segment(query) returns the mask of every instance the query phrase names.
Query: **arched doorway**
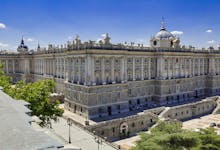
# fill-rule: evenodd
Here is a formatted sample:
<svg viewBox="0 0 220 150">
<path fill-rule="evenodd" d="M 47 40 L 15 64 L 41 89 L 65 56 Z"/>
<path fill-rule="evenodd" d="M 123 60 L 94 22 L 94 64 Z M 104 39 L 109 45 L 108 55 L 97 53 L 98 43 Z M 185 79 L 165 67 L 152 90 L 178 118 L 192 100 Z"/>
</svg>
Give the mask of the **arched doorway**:
<svg viewBox="0 0 220 150">
<path fill-rule="evenodd" d="M 120 124 L 120 136 L 121 138 L 126 137 L 127 137 L 129 132 L 128 131 L 128 124 L 125 122 L 124 122 Z"/>
</svg>

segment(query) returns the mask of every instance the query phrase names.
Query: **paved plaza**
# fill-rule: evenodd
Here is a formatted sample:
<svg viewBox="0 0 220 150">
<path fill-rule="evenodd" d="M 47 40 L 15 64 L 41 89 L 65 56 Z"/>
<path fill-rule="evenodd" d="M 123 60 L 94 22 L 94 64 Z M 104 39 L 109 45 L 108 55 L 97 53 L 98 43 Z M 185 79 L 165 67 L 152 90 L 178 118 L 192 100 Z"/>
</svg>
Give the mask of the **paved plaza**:
<svg viewBox="0 0 220 150">
<path fill-rule="evenodd" d="M 183 129 L 195 130 L 196 129 L 201 128 L 205 128 L 210 127 L 208 126 L 212 123 L 220 123 L 220 114 L 211 114 L 209 115 L 208 115 L 198 118 L 190 120 L 183 122 Z M 215 127 L 218 133 L 219 135 L 220 133 L 220 128 L 216 127 Z"/>
</svg>

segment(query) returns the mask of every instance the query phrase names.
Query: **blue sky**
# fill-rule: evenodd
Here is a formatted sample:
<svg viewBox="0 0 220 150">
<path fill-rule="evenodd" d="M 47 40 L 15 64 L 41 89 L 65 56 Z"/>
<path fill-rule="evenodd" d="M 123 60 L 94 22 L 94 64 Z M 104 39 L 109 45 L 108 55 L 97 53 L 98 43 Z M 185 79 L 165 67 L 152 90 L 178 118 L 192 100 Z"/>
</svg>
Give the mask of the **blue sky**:
<svg viewBox="0 0 220 150">
<path fill-rule="evenodd" d="M 149 45 L 150 37 L 158 32 L 160 28 L 162 15 L 165 19 L 166 27 L 168 31 L 180 31 L 184 34 L 179 35 L 182 44 L 187 45 L 192 45 L 198 47 L 207 47 L 211 45 L 216 47 L 220 42 L 220 0 L 0 0 L 0 49 L 15 49 L 20 42 L 22 34 L 26 40 L 25 43 L 31 48 L 36 48 L 39 40 L 41 46 L 46 46 L 50 43 L 56 45 L 65 43 L 70 38 L 74 37 L 77 33 L 83 41 L 99 39 L 103 33 L 109 33 L 113 43 L 128 42 L 144 43 L 145 45 Z"/>
</svg>

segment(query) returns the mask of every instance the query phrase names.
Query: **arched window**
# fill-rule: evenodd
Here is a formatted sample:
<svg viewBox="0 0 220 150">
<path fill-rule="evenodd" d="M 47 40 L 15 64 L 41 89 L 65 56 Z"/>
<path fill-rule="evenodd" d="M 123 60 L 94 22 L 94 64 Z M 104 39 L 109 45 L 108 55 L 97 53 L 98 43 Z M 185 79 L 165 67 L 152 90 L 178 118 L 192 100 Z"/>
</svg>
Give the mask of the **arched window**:
<svg viewBox="0 0 220 150">
<path fill-rule="evenodd" d="M 157 41 L 154 41 L 153 44 L 155 47 L 157 45 Z"/>
</svg>

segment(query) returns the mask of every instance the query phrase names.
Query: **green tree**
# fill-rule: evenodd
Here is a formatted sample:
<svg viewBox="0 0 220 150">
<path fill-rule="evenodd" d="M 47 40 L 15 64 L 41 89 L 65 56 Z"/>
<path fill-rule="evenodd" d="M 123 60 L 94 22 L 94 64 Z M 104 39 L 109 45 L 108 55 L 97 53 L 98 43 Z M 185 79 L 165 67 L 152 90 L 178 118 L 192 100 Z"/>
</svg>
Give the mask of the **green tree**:
<svg viewBox="0 0 220 150">
<path fill-rule="evenodd" d="M 11 78 L 5 75 L 3 70 L 3 66 L 4 65 L 0 64 L 0 86 L 2 86 L 5 93 L 6 93 L 15 99 L 21 99 L 26 101 L 30 103 L 30 106 L 29 106 L 32 111 L 32 115 L 35 115 L 39 117 L 42 121 L 41 126 L 45 126 L 49 123 L 50 123 L 51 119 L 56 121 L 58 116 L 62 116 L 62 115 L 64 111 L 63 109 L 59 108 L 59 101 L 50 101 L 50 94 L 52 93 L 55 86 L 55 82 L 51 80 L 42 80 L 31 83 L 25 83 L 24 81 L 20 81 L 15 84 L 14 85 L 10 83 Z"/>
<path fill-rule="evenodd" d="M 196 132 L 185 130 L 182 129 L 182 123 L 177 121 L 170 121 L 166 122 L 159 122 L 157 126 L 156 127 L 151 129 L 149 133 L 141 133 L 140 136 L 142 138 L 138 141 L 136 146 L 131 149 L 134 150 L 184 150 L 219 150 L 220 148 L 220 136 L 218 135 L 217 134 L 213 128 L 204 129 L 200 129 L 200 131 Z"/>
<path fill-rule="evenodd" d="M 56 100 L 56 101 L 51 102 L 49 98 L 51 93 L 52 93 L 55 85 L 55 82 L 51 80 L 42 80 L 31 83 L 27 83 L 26 85 L 24 82 L 17 82 L 19 83 L 15 85 L 16 89 L 15 87 L 12 91 L 15 90 L 15 92 L 10 92 L 15 94 L 11 95 L 17 99 L 22 99 L 30 103 L 30 108 L 32 111 L 32 115 L 35 115 L 39 117 L 42 121 L 41 125 L 44 126 L 48 124 L 51 120 L 52 119 L 56 121 L 58 116 L 62 116 L 63 112 L 64 112 L 62 108 L 61 110 L 59 107 L 59 101 Z"/>
<path fill-rule="evenodd" d="M 0 86 L 4 87 L 3 88 L 3 90 L 8 89 L 9 89 L 11 85 L 10 86 L 10 82 L 11 78 L 7 76 L 6 77 L 3 70 L 4 66 L 4 65 L 0 63 Z"/>
</svg>

